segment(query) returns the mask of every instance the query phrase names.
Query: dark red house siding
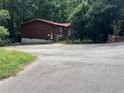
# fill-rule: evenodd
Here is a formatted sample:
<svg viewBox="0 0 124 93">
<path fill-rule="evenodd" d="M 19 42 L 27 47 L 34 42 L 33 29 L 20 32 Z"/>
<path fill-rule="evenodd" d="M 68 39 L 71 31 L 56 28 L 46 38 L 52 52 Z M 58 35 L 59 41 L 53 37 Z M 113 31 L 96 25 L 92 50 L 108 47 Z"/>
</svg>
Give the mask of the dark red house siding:
<svg viewBox="0 0 124 93">
<path fill-rule="evenodd" d="M 58 37 L 56 36 L 61 34 L 60 31 L 60 27 L 64 29 L 67 29 L 71 26 L 66 24 L 68 23 L 64 24 L 61 24 L 49 21 L 47 21 L 40 19 L 36 19 L 31 21 L 30 21 L 23 24 L 22 23 L 21 32 L 21 37 L 24 38 L 29 38 L 44 39 L 48 39 L 48 34 L 49 34 L 53 33 L 54 35 L 54 39 L 55 39 Z M 63 36 L 64 38 L 67 33 L 66 30 L 63 30 L 62 34 L 63 32 Z"/>
</svg>

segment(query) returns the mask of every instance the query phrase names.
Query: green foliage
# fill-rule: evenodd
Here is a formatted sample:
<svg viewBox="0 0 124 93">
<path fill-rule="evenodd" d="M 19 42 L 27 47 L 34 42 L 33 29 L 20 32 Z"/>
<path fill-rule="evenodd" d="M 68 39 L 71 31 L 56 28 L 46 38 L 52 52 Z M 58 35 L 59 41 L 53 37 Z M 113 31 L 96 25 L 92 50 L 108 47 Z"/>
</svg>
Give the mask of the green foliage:
<svg viewBox="0 0 124 93">
<path fill-rule="evenodd" d="M 0 19 L 4 19 L 9 18 L 9 14 L 8 10 L 3 10 L 2 8 L 0 11 Z"/>
<path fill-rule="evenodd" d="M 5 25 L 7 20 L 5 19 L 9 19 L 9 14 L 8 10 L 1 9 L 0 12 L 0 24 L 1 26 L 3 22 Z"/>
<path fill-rule="evenodd" d="M 30 63 L 31 62 L 36 58 L 34 57 L 30 54 L 16 51 L 9 51 L 4 49 L 0 49 L 0 79 L 8 77 L 14 75 L 20 70 L 23 69 L 21 67 L 25 65 Z"/>
<path fill-rule="evenodd" d="M 108 34 L 112 31 L 112 26 L 111 26 L 113 22 L 113 21 L 116 17 L 115 10 L 116 12 L 116 7 L 112 5 L 107 5 L 102 2 L 98 2 L 90 3 L 84 2 L 82 3 L 75 8 L 73 13 L 71 15 L 69 19 L 70 19 L 72 24 L 73 24 L 73 26 L 78 32 L 80 36 L 80 40 L 82 41 L 84 39 L 91 39 L 95 42 L 106 42 L 108 38 Z"/>
<path fill-rule="evenodd" d="M 1 40 L 5 40 L 8 35 L 9 37 L 9 34 L 8 29 L 4 28 L 6 27 L 0 26 L 0 38 Z"/>
<path fill-rule="evenodd" d="M 2 8 L 0 11 L 0 19 L 4 19 L 9 18 L 9 14 L 8 10 L 3 10 Z"/>
<path fill-rule="evenodd" d="M 92 24 L 93 24 L 92 26 L 93 34 L 91 34 L 92 36 L 92 40 L 93 38 L 94 42 L 100 41 L 101 42 L 107 42 L 108 38 L 108 36 L 112 31 L 113 30 L 112 27 L 113 21 L 116 20 L 116 16 L 115 11 L 116 13 L 116 7 L 112 5 L 105 5 L 102 3 L 103 4 L 96 5 L 94 9 L 94 11 L 92 11 L 92 18 L 91 16 L 92 20 Z"/>
<path fill-rule="evenodd" d="M 123 0 L 0 0 L 0 8 L 5 10 L 1 10 L 0 15 L 0 16 L 2 19 L 10 16 L 10 19 L 8 19 L 6 25 L 5 23 L 0 21 L 5 27 L 8 27 L 8 29 L 10 32 L 10 36 L 15 40 L 19 39 L 20 31 L 21 24 L 25 21 L 30 20 L 34 18 L 40 18 L 58 22 L 71 22 L 74 26 L 74 28 L 78 31 L 80 35 L 80 39 L 86 38 L 90 38 L 94 39 L 94 42 L 96 42 L 95 38 L 93 37 L 99 37 L 97 39 L 105 37 L 106 37 L 107 40 L 107 34 L 111 31 L 112 27 L 111 28 L 112 22 L 113 20 L 117 20 L 121 18 L 124 18 L 124 11 L 123 13 L 124 8 L 124 4 Z M 106 33 L 106 35 L 103 35 L 103 33 Z M 105 40 L 100 40 L 103 41 L 107 41 Z M 85 33 L 85 37 L 84 35 Z"/>
</svg>

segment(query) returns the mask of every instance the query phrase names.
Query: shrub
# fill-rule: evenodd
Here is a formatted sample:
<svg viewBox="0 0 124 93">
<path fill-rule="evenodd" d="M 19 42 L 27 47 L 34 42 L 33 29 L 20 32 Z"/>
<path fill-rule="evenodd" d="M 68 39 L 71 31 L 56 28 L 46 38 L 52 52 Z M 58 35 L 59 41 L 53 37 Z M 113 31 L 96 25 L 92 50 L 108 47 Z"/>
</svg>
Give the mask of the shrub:
<svg viewBox="0 0 124 93">
<path fill-rule="evenodd" d="M 2 40 L 4 40 L 8 37 L 6 36 L 10 36 L 9 35 L 8 29 L 4 28 L 6 27 L 0 26 L 0 39 Z"/>
<path fill-rule="evenodd" d="M 8 42 L 8 38 L 9 34 L 8 29 L 4 28 L 6 27 L 0 26 L 0 45 L 4 45 Z"/>
</svg>

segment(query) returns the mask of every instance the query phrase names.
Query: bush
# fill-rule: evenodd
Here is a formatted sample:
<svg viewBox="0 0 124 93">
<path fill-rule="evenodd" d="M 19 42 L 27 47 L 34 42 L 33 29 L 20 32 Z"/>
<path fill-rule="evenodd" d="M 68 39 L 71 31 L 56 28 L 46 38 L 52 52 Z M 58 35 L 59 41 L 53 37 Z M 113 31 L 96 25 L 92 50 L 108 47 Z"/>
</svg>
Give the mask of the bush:
<svg viewBox="0 0 124 93">
<path fill-rule="evenodd" d="M 10 36 L 9 35 L 8 29 L 4 28 L 6 27 L 0 26 L 0 39 L 2 40 L 4 40 L 8 37 L 6 36 Z"/>
<path fill-rule="evenodd" d="M 8 42 L 8 38 L 9 34 L 8 29 L 4 28 L 6 27 L 0 26 L 0 45 L 4 45 Z"/>
</svg>

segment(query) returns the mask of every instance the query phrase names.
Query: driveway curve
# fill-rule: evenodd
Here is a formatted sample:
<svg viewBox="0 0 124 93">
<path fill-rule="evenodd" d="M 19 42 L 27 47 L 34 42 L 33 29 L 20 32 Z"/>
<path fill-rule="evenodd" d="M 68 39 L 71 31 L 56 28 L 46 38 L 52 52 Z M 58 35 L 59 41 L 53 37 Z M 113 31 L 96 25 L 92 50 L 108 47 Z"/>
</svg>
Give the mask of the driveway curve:
<svg viewBox="0 0 124 93">
<path fill-rule="evenodd" d="M 37 56 L 40 58 L 29 66 L 23 71 L 16 76 L 10 78 L 6 80 L 1 80 L 0 83 L 0 93 L 124 93 L 124 43 L 119 43 L 115 44 L 109 44 L 77 45 L 65 45 L 61 44 L 43 45 L 26 45 L 11 47 L 6 47 L 9 49 L 14 49 L 27 52 Z"/>
</svg>

